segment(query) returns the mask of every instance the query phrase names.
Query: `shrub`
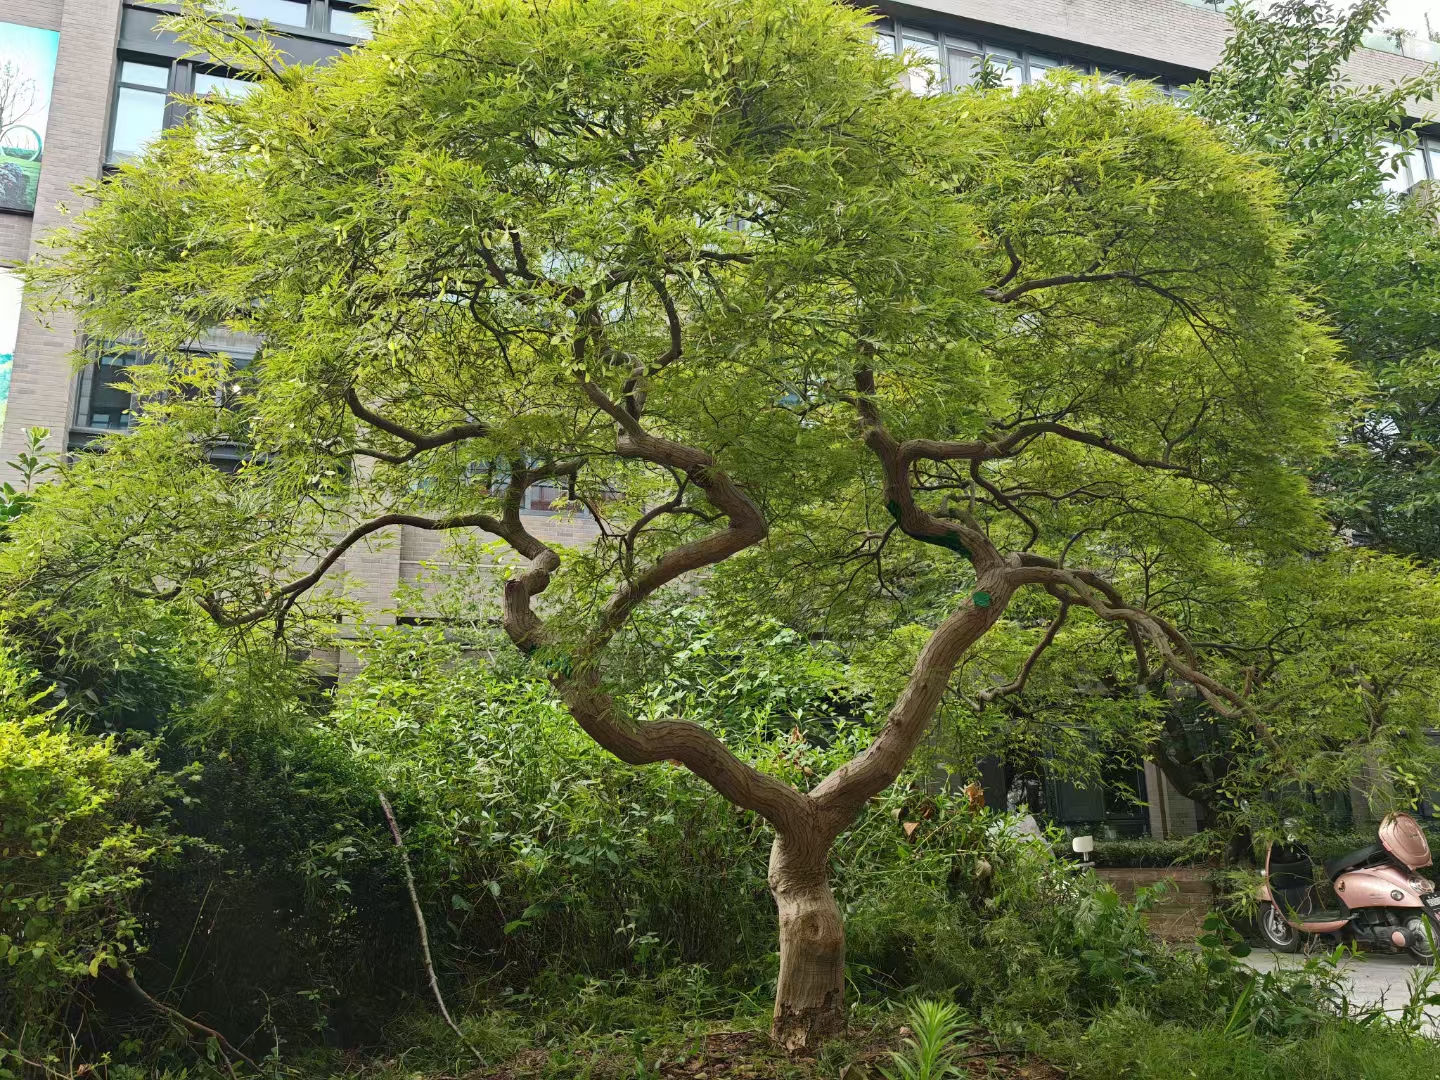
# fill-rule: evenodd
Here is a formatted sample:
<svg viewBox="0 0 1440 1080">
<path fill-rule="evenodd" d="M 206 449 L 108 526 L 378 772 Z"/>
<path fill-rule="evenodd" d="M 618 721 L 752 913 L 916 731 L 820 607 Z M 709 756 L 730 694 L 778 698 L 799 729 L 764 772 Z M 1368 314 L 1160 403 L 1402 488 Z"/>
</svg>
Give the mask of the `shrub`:
<svg viewBox="0 0 1440 1080">
<path fill-rule="evenodd" d="M 462 646 L 425 632 L 380 633 L 363 652 L 365 667 L 340 693 L 324 727 L 335 744 L 349 748 L 376 786 L 386 790 L 403 825 L 418 881 L 450 961 L 475 975 L 509 963 L 517 975 L 539 973 L 563 955 L 567 969 L 589 976 L 660 969 L 666 962 L 703 962 L 718 971 L 770 954 L 774 930 L 764 883 L 769 837 L 757 821 L 733 809 L 683 769 L 664 764 L 639 770 L 622 764 L 595 745 L 553 701 L 544 680 L 521 665 L 455 664 Z"/>
<path fill-rule="evenodd" d="M 53 710 L 40 712 L 31 677 L 0 653 L 0 952 L 11 994 L 0 997 L 0 1018 L 42 1040 L 70 991 L 83 980 L 128 964 L 143 947 L 136 901 L 148 872 L 176 854 L 181 842 L 170 829 L 165 801 L 179 792 L 179 779 L 161 772 L 152 753 L 144 745 L 127 747 L 115 736 L 92 737 L 59 721 Z"/>
<path fill-rule="evenodd" d="M 1092 858 L 1096 866 L 1107 868 L 1162 868 L 1179 865 L 1191 865 L 1199 861 L 1194 849 L 1194 845 L 1182 840 L 1153 838 L 1139 838 L 1096 841 Z"/>
</svg>

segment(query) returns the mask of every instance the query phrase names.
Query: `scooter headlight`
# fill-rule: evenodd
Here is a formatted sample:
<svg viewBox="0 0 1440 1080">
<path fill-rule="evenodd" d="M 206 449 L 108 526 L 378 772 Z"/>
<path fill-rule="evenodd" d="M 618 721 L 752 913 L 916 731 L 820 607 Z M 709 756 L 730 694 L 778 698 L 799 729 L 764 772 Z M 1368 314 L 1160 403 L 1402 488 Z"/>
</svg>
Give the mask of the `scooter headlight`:
<svg viewBox="0 0 1440 1080">
<path fill-rule="evenodd" d="M 1409 879 L 1408 883 L 1412 890 L 1421 893 L 1426 893 L 1435 891 L 1435 887 L 1434 882 L 1429 879 L 1423 878 L 1417 876 L 1413 876 Z"/>
</svg>

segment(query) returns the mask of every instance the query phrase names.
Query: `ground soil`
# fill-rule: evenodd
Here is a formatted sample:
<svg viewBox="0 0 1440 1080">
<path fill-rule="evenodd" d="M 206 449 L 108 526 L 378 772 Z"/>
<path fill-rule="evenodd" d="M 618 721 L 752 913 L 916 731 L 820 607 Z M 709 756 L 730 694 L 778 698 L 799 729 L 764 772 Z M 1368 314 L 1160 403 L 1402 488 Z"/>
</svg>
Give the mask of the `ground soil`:
<svg viewBox="0 0 1440 1080">
<path fill-rule="evenodd" d="M 847 1042 L 826 1050 L 818 1057 L 789 1057 L 775 1047 L 763 1032 L 715 1032 L 672 1047 L 669 1051 L 649 1049 L 643 1054 L 645 1072 L 639 1072 L 633 1050 L 617 1047 L 614 1052 L 599 1050 L 575 1055 L 572 1075 L 587 1075 L 598 1080 L 730 1080 L 884 1080 L 879 1067 L 890 1065 L 890 1052 L 898 1048 L 905 1031 L 854 1033 Z M 1063 1080 L 1063 1072 L 1037 1060 L 978 1039 L 958 1049 L 964 1076 L 997 1080 Z M 465 1073 L 463 1080 L 539 1080 L 572 1071 L 557 1069 L 557 1051 L 547 1050 L 524 1051 L 501 1065 Z"/>
</svg>

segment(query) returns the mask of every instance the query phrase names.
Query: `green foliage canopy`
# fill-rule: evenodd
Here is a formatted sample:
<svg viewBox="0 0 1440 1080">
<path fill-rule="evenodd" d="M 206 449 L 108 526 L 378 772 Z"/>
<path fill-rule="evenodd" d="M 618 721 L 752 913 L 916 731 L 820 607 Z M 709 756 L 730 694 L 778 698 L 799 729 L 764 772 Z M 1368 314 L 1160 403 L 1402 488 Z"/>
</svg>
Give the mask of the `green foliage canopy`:
<svg viewBox="0 0 1440 1080">
<path fill-rule="evenodd" d="M 1436 454 L 1437 346 L 1440 336 L 1440 239 L 1434 226 L 1434 205 L 1424 181 L 1407 197 L 1386 189 L 1405 159 L 1424 177 L 1417 137 L 1409 118 L 1430 110 L 1439 78 L 1432 69 L 1387 85 L 1360 85 L 1345 66 L 1384 15 L 1384 0 L 1366 0 L 1344 9 L 1313 0 L 1288 0 L 1265 8 L 1241 5 L 1229 10 L 1235 28 L 1222 61 L 1208 80 L 1196 86 L 1189 105 L 1278 172 L 1284 192 L 1283 211 L 1297 229 L 1296 257 L 1300 275 L 1333 322 L 1340 338 L 1368 382 L 1350 414 L 1345 451 L 1332 457 L 1320 474 L 1337 523 L 1383 549 L 1433 558 L 1440 553 Z"/>
</svg>

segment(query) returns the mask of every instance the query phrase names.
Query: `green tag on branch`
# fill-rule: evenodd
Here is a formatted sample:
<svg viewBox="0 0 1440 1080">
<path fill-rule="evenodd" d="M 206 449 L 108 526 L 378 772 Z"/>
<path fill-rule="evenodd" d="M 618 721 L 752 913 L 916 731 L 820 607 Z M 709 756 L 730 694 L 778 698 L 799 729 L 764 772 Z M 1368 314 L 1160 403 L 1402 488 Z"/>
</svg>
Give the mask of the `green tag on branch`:
<svg viewBox="0 0 1440 1080">
<path fill-rule="evenodd" d="M 571 656 L 562 649 L 551 646 L 538 649 L 532 654 L 532 660 L 549 674 L 568 678 L 573 675 L 573 661 Z"/>
<path fill-rule="evenodd" d="M 938 537 L 914 533 L 904 528 L 902 523 L 902 531 L 913 539 L 950 550 L 973 562 L 973 556 L 969 549 L 953 534 L 948 532 Z M 887 500 L 885 504 L 887 510 L 896 522 L 901 522 L 901 508 L 896 500 Z"/>
<path fill-rule="evenodd" d="M 992 597 L 988 592 L 982 591 L 978 591 L 973 594 L 972 599 L 975 606 L 981 608 L 986 608 L 990 606 L 992 601 Z"/>
</svg>

